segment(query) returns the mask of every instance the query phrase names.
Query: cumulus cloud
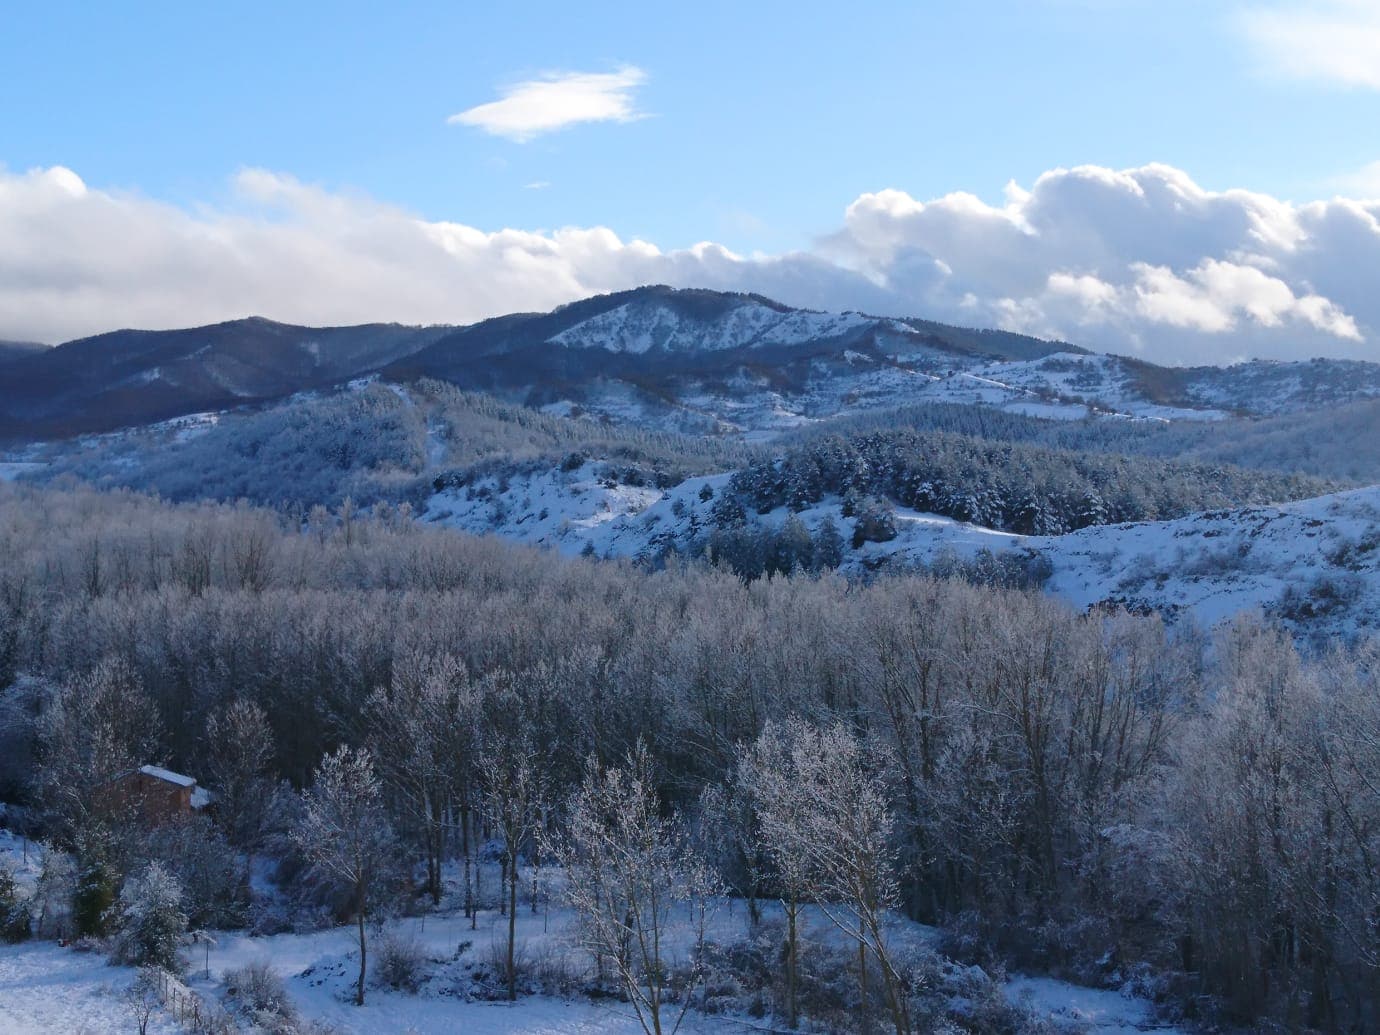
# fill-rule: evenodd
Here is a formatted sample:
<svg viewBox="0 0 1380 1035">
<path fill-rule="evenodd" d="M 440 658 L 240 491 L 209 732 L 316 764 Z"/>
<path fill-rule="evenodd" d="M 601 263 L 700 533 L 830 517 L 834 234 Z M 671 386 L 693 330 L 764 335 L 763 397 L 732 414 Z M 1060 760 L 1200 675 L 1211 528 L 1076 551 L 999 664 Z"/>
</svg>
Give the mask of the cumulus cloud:
<svg viewBox="0 0 1380 1035">
<path fill-rule="evenodd" d="M 447 122 L 477 128 L 487 133 L 524 143 L 539 135 L 584 122 L 630 122 L 642 116 L 636 111 L 633 91 L 646 80 L 646 72 L 634 66 L 625 66 L 612 73 L 556 72 L 502 89 L 500 99 L 476 106 L 451 116 Z"/>
<path fill-rule="evenodd" d="M 1263 65 L 1269 70 L 1298 78 L 1327 82 L 1349 87 L 1380 89 L 1380 4 L 1372 0 L 1316 0 L 1309 2 L 1250 7 L 1241 13 L 1241 21 L 1247 36 L 1257 49 Z"/>
<path fill-rule="evenodd" d="M 1128 171 L 1087 167 L 1047 172 L 1028 188 L 1009 185 L 999 205 L 960 192 L 924 202 L 896 189 L 864 194 L 847 207 L 840 227 L 808 250 L 772 256 L 742 256 L 711 242 L 673 251 L 599 227 L 570 227 L 542 233 L 428 221 L 368 197 L 329 191 L 267 169 L 238 173 L 231 207 L 187 209 L 91 187 L 63 167 L 0 175 L 0 338 L 59 340 L 123 326 L 174 327 L 258 314 L 292 322 L 322 324 L 375 321 L 463 323 L 511 311 L 543 310 L 587 295 L 650 283 L 755 291 L 794 305 L 935 318 L 972 326 L 1000 326 L 1170 363 L 1227 362 L 1243 355 L 1279 358 L 1331 355 L 1379 359 L 1380 303 L 1372 278 L 1380 263 L 1380 203 L 1341 198 L 1298 205 L 1248 191 L 1207 192 L 1180 170 L 1153 164 Z"/>
</svg>

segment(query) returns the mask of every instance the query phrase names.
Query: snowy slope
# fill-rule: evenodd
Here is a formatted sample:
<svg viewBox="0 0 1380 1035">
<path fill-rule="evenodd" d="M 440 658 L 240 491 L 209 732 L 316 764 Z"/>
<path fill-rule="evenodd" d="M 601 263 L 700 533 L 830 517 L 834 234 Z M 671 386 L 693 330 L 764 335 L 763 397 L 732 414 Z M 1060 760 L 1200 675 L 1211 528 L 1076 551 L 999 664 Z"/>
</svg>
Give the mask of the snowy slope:
<svg viewBox="0 0 1380 1035">
<path fill-rule="evenodd" d="M 713 351 L 770 345 L 792 345 L 853 335 L 884 322 L 855 313 L 837 314 L 775 308 L 749 299 L 707 319 L 697 319 L 670 308 L 638 300 L 624 304 L 571 326 L 547 340 L 552 344 L 575 348 L 599 348 L 614 352 L 644 353 L 656 347 L 670 351 L 703 350 Z"/>
<path fill-rule="evenodd" d="M 1022 389 L 1037 395 L 1070 403 L 1082 403 L 1095 410 L 1145 419 L 1172 420 L 1221 420 L 1229 416 L 1224 410 L 1211 407 L 1169 406 L 1149 401 L 1134 379 L 1125 361 L 1116 356 L 1058 353 L 1031 361 L 988 364 L 975 373 L 1015 389 Z"/>
<path fill-rule="evenodd" d="M 941 556 L 968 560 L 980 551 L 1039 553 L 1054 569 L 1046 589 L 1082 609 L 1107 601 L 1175 614 L 1188 613 L 1208 625 L 1248 609 L 1262 609 L 1313 635 L 1353 635 L 1380 628 L 1380 487 L 1371 487 L 1282 505 L 1205 512 L 1174 520 L 1091 527 L 1059 537 L 1020 536 L 898 507 L 896 539 L 845 550 L 844 573 L 933 564 Z M 672 546 L 683 550 L 712 527 L 711 509 L 732 475 L 692 478 L 666 491 L 613 484 L 595 474 L 600 465 L 588 464 L 573 472 L 544 471 L 509 479 L 505 490 L 495 478 L 431 497 L 424 519 L 477 534 L 497 534 L 573 554 L 591 551 L 599 557 L 650 558 Z M 828 516 L 848 541 L 854 520 L 843 517 L 839 500 L 830 499 L 797 514 L 811 532 Z M 758 518 L 764 525 L 779 526 L 791 513 L 782 507 Z"/>
</svg>

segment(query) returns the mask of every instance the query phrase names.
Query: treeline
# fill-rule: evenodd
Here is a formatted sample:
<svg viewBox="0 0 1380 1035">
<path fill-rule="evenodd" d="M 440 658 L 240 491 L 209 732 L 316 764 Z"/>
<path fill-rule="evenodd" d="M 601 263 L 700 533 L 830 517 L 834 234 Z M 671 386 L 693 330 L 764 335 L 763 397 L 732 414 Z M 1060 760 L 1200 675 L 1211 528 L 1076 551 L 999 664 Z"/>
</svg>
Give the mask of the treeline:
<svg viewBox="0 0 1380 1035">
<path fill-rule="evenodd" d="M 733 492 L 746 505 L 762 513 L 784 506 L 800 511 L 833 494 L 844 498 L 846 515 L 861 499 L 880 497 L 914 509 L 1025 535 L 1057 535 L 1091 525 L 1176 518 L 1197 510 L 1284 501 L 1322 495 L 1336 485 L 1310 477 L 1091 452 L 1059 450 L 1025 443 L 996 441 L 949 432 L 902 429 L 811 439 L 772 459 L 757 461 L 738 473 L 731 482 Z"/>
<path fill-rule="evenodd" d="M 337 506 L 347 498 L 366 506 L 382 501 L 419 505 L 432 490 L 434 481 L 462 482 L 486 465 L 555 465 L 575 453 L 608 460 L 653 482 L 672 484 L 692 475 L 723 471 L 748 462 L 757 452 L 749 446 L 717 439 L 638 429 L 552 415 L 432 380 L 408 386 L 372 385 L 316 398 L 295 399 L 261 411 L 225 414 L 213 423 L 138 430 L 51 446 L 50 464 L 37 478 L 50 482 L 67 475 L 104 488 L 126 488 L 158 494 L 172 501 L 243 499 L 270 508 Z"/>
<path fill-rule="evenodd" d="M 1026 443 L 1062 450 L 1154 457 L 1208 465 L 1224 465 L 1285 473 L 1304 473 L 1319 478 L 1366 484 L 1380 480 L 1380 401 L 1364 400 L 1297 413 L 1258 418 L 1170 422 L 1100 418 L 1075 421 L 1040 418 L 988 407 L 940 403 L 919 404 L 835 419 L 822 428 L 808 428 L 789 433 L 786 441 L 806 443 L 830 436 L 890 431 L 901 428 L 917 431 L 943 431 L 996 441 Z"/>
<path fill-rule="evenodd" d="M 264 786 L 313 787 L 293 816 L 328 815 L 332 789 L 351 765 L 377 783 L 375 811 L 432 891 L 441 860 L 475 852 L 481 835 L 499 838 L 511 881 L 549 836 L 580 884 L 614 835 L 647 832 L 638 873 L 674 884 L 697 873 L 745 898 L 822 904 L 856 920 L 864 1005 L 902 1030 L 923 1029 L 916 975 L 900 964 L 881 921 L 891 907 L 952 931 L 949 952 L 1101 979 L 1116 970 L 1196 1019 L 1347 1031 L 1376 1026 L 1380 828 L 1380 666 L 1373 647 L 1305 660 L 1281 633 L 1244 619 L 1211 638 L 1124 613 L 1077 614 L 1041 595 L 926 578 L 885 578 L 865 587 L 825 576 L 754 581 L 700 567 L 645 573 L 419 528 L 398 511 L 318 513 L 301 529 L 251 507 L 168 506 L 138 496 L 4 487 L 0 501 L 0 795 L 27 800 L 82 856 L 84 806 L 112 770 L 140 760 L 184 770 L 225 791 L 222 833 L 243 851 L 279 850 L 304 875 L 321 872 L 316 843 L 275 837 Z M 334 896 L 303 896 L 349 917 L 366 897 L 336 880 Z M 846 1014 L 821 1022 L 843 1028 L 859 1019 Z M 661 970 L 631 963 L 639 981 Z"/>
</svg>

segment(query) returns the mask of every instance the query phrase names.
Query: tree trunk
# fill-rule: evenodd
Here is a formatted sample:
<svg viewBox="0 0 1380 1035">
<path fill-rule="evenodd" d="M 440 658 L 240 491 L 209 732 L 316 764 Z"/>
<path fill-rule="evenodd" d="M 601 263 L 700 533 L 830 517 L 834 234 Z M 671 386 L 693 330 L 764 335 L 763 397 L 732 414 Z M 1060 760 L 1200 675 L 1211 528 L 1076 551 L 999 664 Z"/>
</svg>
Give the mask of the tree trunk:
<svg viewBox="0 0 1380 1035">
<path fill-rule="evenodd" d="M 860 936 L 858 944 L 859 983 L 860 997 L 860 1015 L 862 1031 L 866 1035 L 871 1032 L 872 1028 L 868 1008 L 868 987 L 866 971 L 866 943 Z"/>
<path fill-rule="evenodd" d="M 518 876 L 516 855 L 514 852 L 508 860 L 509 886 L 508 935 L 507 960 L 508 996 L 510 1001 L 516 1001 L 515 942 L 515 930 Z"/>
<path fill-rule="evenodd" d="M 363 1006 L 365 1001 L 365 985 L 367 958 L 366 950 L 365 907 L 364 903 L 365 897 L 364 889 L 362 885 L 358 888 L 358 905 L 357 914 L 358 934 L 360 953 L 360 968 L 357 982 L 356 999 L 356 1005 Z"/>
<path fill-rule="evenodd" d="M 787 904 L 788 932 L 787 957 L 787 1001 L 789 1025 L 793 1030 L 798 1027 L 797 982 L 798 984 L 798 938 L 797 925 L 798 903 L 793 899 Z"/>
</svg>

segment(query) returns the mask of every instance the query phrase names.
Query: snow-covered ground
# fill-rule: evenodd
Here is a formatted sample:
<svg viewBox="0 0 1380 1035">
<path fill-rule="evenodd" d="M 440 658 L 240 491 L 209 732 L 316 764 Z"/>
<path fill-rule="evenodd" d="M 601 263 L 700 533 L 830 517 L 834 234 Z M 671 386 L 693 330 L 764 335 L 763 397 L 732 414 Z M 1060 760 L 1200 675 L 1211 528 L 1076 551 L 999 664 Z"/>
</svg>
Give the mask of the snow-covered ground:
<svg viewBox="0 0 1380 1035">
<path fill-rule="evenodd" d="M 586 463 L 570 472 L 553 469 L 503 476 L 487 476 L 461 488 L 442 490 L 431 497 L 424 515 L 428 521 L 478 534 L 497 534 L 520 542 L 561 547 L 568 552 L 578 552 L 586 541 L 599 539 L 596 531 L 601 525 L 640 514 L 663 496 L 661 490 L 613 483 L 599 474 L 604 464 Z"/>
<path fill-rule="evenodd" d="M 1380 629 L 1380 487 L 1370 487 L 1286 504 L 1206 512 L 1168 521 L 1096 526 L 1060 536 L 1020 536 L 898 507 L 896 539 L 845 550 L 844 573 L 859 573 L 885 567 L 930 565 L 943 555 L 967 560 L 980 551 L 1036 551 L 1049 560 L 1053 572 L 1046 589 L 1080 608 L 1110 601 L 1172 613 L 1188 612 L 1206 626 L 1249 609 L 1266 609 L 1285 619 L 1304 619 L 1312 634 L 1349 636 Z M 608 484 L 594 474 L 600 465 L 591 462 L 572 472 L 549 470 L 509 478 L 506 491 L 495 478 L 432 496 L 424 519 L 477 534 L 496 534 L 574 554 L 591 551 L 599 557 L 651 557 L 673 544 L 682 547 L 712 526 L 711 509 L 732 475 L 724 474 L 689 479 L 666 491 Z M 848 541 L 854 523 L 831 498 L 796 515 L 813 532 L 827 516 Z M 766 525 L 781 525 L 791 512 L 782 507 L 758 518 Z"/>
<path fill-rule="evenodd" d="M 415 994 L 370 985 L 362 1008 L 352 1003 L 358 956 L 354 927 L 256 937 L 240 932 L 217 932 L 208 958 L 201 946 L 189 946 L 185 985 L 210 1004 L 228 1005 L 226 973 L 264 962 L 282 979 L 297 1014 L 343 1035 L 402 1035 L 461 1031 L 475 1035 L 593 1035 L 636 1035 L 642 1030 L 630 1006 L 613 1000 L 591 1001 L 578 996 L 527 994 L 510 1004 L 493 987 L 493 961 L 506 943 L 506 919 L 493 910 L 481 911 L 475 926 L 454 907 L 456 875 L 448 866 L 452 895 L 439 912 L 389 921 L 383 933 L 371 928 L 371 952 L 376 960 L 385 935 L 416 947 L 424 959 L 425 979 Z M 37 940 L 0 948 L 0 1031 L 8 1035 L 95 1035 L 135 1030 L 135 1022 L 121 998 L 137 976 L 131 968 L 109 965 L 104 955 Z M 1108 1035 L 1151 1030 L 1173 1035 L 1173 1029 L 1153 1027 L 1150 1003 L 1115 991 L 1084 988 L 1045 978 L 1018 977 L 1005 986 L 1006 997 L 1075 1030 Z M 537 913 L 522 899 L 517 916 L 518 957 L 538 969 L 580 968 L 586 959 L 576 940 L 573 913 L 540 900 Z M 725 945 L 746 936 L 748 915 L 742 903 L 723 899 L 711 914 L 705 932 L 710 941 Z M 751 1018 L 689 1012 L 681 1029 L 687 1035 L 726 1035 L 752 1029 Z M 889 940 L 896 950 L 915 952 L 934 946 L 939 932 L 897 917 L 889 924 Z M 808 907 L 801 919 L 802 937 L 815 944 L 846 950 L 847 939 L 819 910 Z M 688 918 L 674 922 L 664 943 L 673 959 L 687 958 L 694 934 Z M 0 863 L 18 866 L 22 843 L 0 830 Z M 168 1035 L 179 1030 L 166 1012 L 155 1016 L 149 1032 Z M 765 922 L 780 922 L 779 907 L 765 903 Z M 33 852 L 25 871 L 38 864 Z"/>
<path fill-rule="evenodd" d="M 1116 990 L 1087 988 L 1048 978 L 1018 976 L 1009 981 L 1005 989 L 1008 1000 L 1025 1006 L 1038 1015 L 1048 1017 L 1058 1025 L 1095 1035 L 1137 1035 L 1150 1032 L 1166 1035 L 1175 1035 L 1177 1028 L 1156 1024 L 1150 1004 L 1145 1000 L 1126 995 Z"/>
<path fill-rule="evenodd" d="M 0 945 L 0 1030 L 9 1035 L 111 1035 L 139 1030 L 121 998 L 137 976 L 131 968 L 110 966 L 100 952 L 81 952 L 46 941 L 33 941 L 17 945 Z M 166 1013 L 155 1017 L 149 1027 L 150 1035 L 173 1035 L 181 1030 Z"/>
</svg>

